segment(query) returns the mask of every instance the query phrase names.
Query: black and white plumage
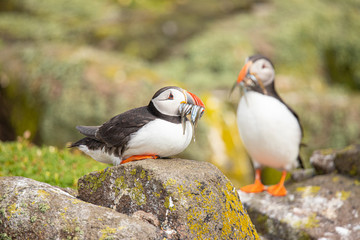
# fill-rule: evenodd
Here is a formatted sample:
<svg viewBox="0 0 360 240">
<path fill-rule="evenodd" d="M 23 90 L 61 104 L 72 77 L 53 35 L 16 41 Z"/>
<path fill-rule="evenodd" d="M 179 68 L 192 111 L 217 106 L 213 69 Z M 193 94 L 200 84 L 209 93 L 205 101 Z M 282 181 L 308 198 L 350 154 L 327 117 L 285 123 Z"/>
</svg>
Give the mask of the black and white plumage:
<svg viewBox="0 0 360 240">
<path fill-rule="evenodd" d="M 257 180 L 260 178 L 260 169 L 265 166 L 283 170 L 283 176 L 281 181 L 285 180 L 286 172 L 298 166 L 299 163 L 302 168 L 303 166 L 299 155 L 299 151 L 302 137 L 302 128 L 299 121 L 298 115 L 287 105 L 284 102 L 276 92 L 274 83 L 275 77 L 275 71 L 273 65 L 269 59 L 261 55 L 255 55 L 248 58 L 243 68 L 240 73 L 236 84 L 243 87 L 244 93 L 239 103 L 237 111 L 237 120 L 239 132 L 244 145 L 252 160 L 256 170 Z M 265 186 L 257 185 L 260 181 L 255 181 L 258 189 L 252 191 L 253 184 L 248 188 L 243 188 L 247 192 L 259 192 L 265 190 Z M 274 192 L 270 186 L 270 193 L 277 196 L 286 195 L 286 190 L 282 189 L 279 193 Z"/>
<path fill-rule="evenodd" d="M 134 156 L 145 156 L 168 157 L 179 153 L 186 149 L 193 137 L 194 131 L 194 126 L 202 115 L 204 111 L 204 104 L 197 96 L 189 92 L 178 87 L 171 86 L 162 88 L 156 92 L 148 105 L 127 111 L 112 118 L 100 126 L 78 126 L 77 129 L 86 137 L 72 144 L 70 147 L 77 147 L 85 153 L 100 162 L 117 165 L 125 162 Z M 190 121 L 186 116 L 190 114 Z"/>
</svg>

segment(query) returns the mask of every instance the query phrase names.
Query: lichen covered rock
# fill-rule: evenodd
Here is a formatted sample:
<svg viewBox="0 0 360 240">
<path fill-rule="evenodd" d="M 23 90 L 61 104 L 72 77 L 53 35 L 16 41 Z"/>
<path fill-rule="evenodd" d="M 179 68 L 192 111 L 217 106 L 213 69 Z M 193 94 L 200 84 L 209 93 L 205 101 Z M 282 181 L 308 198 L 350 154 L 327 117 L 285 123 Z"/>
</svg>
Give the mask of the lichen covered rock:
<svg viewBox="0 0 360 240">
<path fill-rule="evenodd" d="M 119 212 L 131 215 L 141 213 L 150 214 L 149 222 L 159 221 L 159 226 L 167 235 L 171 239 L 257 239 L 258 237 L 255 229 L 242 205 L 235 189 L 226 177 L 212 164 L 196 161 L 177 159 L 157 159 L 132 162 L 105 170 L 91 173 L 82 177 L 78 183 L 79 198 L 85 201 L 114 209 Z M 153 216 L 157 217 L 154 221 Z"/>
<path fill-rule="evenodd" d="M 56 187 L 30 179 L 19 177 L 0 177 L 0 239 L 161 239 L 162 233 L 153 225 L 117 212 L 111 209 L 94 205 L 80 200 L 76 198 Z"/>
<path fill-rule="evenodd" d="M 360 182 L 356 179 L 333 173 L 325 175 L 319 175 L 301 182 L 287 184 L 288 195 L 284 197 L 275 197 L 265 193 L 249 194 L 239 191 L 240 197 L 259 233 L 269 239 L 325 239 L 329 240 L 342 239 L 357 239 L 360 234 L 360 203 L 358 199 L 360 195 Z"/>
</svg>

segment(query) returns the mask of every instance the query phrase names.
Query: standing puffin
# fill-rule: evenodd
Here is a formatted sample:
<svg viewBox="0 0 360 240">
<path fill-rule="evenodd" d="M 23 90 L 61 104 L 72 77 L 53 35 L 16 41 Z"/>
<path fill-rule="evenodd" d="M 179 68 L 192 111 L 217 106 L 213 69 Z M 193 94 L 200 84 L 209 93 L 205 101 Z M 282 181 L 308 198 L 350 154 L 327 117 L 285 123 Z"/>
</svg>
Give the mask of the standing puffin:
<svg viewBox="0 0 360 240">
<path fill-rule="evenodd" d="M 149 158 L 153 159 L 175 155 L 185 150 L 193 138 L 194 130 L 198 120 L 202 116 L 205 107 L 200 98 L 189 92 L 178 87 L 170 86 L 162 88 L 155 93 L 148 105 L 127 111 L 112 118 L 100 126 L 77 126 L 76 128 L 86 137 L 72 144 L 70 147 L 77 147 L 82 151 L 98 161 L 109 164 L 117 165 L 133 161 Z M 190 114 L 190 120 L 186 116 Z"/>
<path fill-rule="evenodd" d="M 265 186 L 261 182 L 261 167 L 266 166 L 282 170 L 282 175 L 279 183 L 267 188 L 267 192 L 275 196 L 283 196 L 288 193 L 284 185 L 287 172 L 299 165 L 303 168 L 303 165 L 299 153 L 302 136 L 302 128 L 299 121 L 298 115 L 288 106 L 284 102 L 276 92 L 274 83 L 275 77 L 275 71 L 273 65 L 269 59 L 261 55 L 255 55 L 246 59 L 245 65 L 242 69 L 234 86 L 235 87 L 239 85 L 244 88 L 244 94 L 240 100 L 237 111 L 237 122 L 240 135 L 244 145 L 252 160 L 255 170 L 255 182 L 240 189 L 245 192 L 252 193 L 261 192 L 266 190 Z"/>
</svg>

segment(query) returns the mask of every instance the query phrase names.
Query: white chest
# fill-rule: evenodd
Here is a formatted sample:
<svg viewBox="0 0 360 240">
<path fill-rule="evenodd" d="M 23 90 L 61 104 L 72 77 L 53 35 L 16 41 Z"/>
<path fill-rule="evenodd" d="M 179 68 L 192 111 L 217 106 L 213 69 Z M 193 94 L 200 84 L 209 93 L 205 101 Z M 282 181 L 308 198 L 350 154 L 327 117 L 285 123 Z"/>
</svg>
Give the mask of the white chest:
<svg viewBox="0 0 360 240">
<path fill-rule="evenodd" d="M 193 133 L 191 125 L 187 120 L 186 125 L 185 134 L 183 134 L 183 129 L 181 124 L 175 124 L 164 120 L 158 119 L 147 124 L 132 136 L 128 144 L 128 149 L 124 152 L 123 159 L 133 155 L 137 155 L 152 154 L 158 155 L 162 157 L 166 157 L 178 154 L 186 149 L 186 147 L 190 144 L 192 137 Z"/>
<path fill-rule="evenodd" d="M 239 132 L 243 142 L 255 165 L 263 165 L 281 169 L 289 169 L 296 166 L 296 160 L 299 153 L 299 147 L 301 139 L 301 131 L 300 126 L 296 118 L 285 105 L 275 98 L 255 92 L 247 92 L 241 99 L 238 108 L 237 117 Z"/>
</svg>

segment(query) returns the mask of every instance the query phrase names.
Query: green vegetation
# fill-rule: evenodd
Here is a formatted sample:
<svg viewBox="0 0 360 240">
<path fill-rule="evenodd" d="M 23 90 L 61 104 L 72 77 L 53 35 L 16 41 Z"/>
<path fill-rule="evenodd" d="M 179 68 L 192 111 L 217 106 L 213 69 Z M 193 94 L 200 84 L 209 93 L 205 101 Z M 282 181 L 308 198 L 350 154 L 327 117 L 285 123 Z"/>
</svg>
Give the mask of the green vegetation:
<svg viewBox="0 0 360 240">
<path fill-rule="evenodd" d="M 78 178 L 90 172 L 105 168 L 107 165 L 99 163 L 88 157 L 83 156 L 79 151 L 71 151 L 67 148 L 63 149 L 59 149 L 53 146 L 48 146 L 38 147 L 31 144 L 26 140 L 20 140 L 16 142 L 0 142 L 0 176 L 21 176 L 48 183 L 55 186 L 76 188 Z M 39 206 L 40 211 L 45 211 L 47 210 L 46 206 Z"/>
</svg>

